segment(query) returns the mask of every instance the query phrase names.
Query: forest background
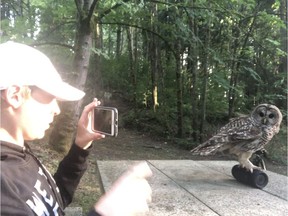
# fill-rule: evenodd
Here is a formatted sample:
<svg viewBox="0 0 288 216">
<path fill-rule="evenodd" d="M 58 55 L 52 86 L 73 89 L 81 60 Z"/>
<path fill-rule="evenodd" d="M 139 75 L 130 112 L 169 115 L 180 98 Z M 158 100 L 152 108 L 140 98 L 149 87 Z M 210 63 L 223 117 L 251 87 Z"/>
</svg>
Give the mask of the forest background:
<svg viewBox="0 0 288 216">
<path fill-rule="evenodd" d="M 62 111 L 41 145 L 34 145 L 33 149 L 50 170 L 56 170 L 59 161 L 67 150 L 74 136 L 73 131 L 82 108 L 95 97 L 101 99 L 103 105 L 115 106 L 119 109 L 120 119 L 119 125 L 120 133 L 117 138 L 105 139 L 97 144 L 97 149 L 91 154 L 88 169 L 82 179 L 71 206 L 81 206 L 86 213 L 101 195 L 101 184 L 97 174 L 95 158 L 104 160 L 180 159 L 194 159 L 188 151 L 212 135 L 231 118 L 248 113 L 259 103 L 272 103 L 279 107 L 284 117 L 280 133 L 275 137 L 267 147 L 272 163 L 284 164 L 281 174 L 287 174 L 287 0 L 121 0 L 0 0 L 1 17 L 0 36 L 1 43 L 10 40 L 24 43 L 35 47 L 48 55 L 65 80 L 86 92 L 85 98 L 78 103 L 60 103 Z M 270 166 L 268 170 L 277 171 Z"/>
<path fill-rule="evenodd" d="M 1 0 L 1 42 L 11 40 L 28 44 L 41 50 L 49 56 L 65 80 L 83 90 L 87 93 L 84 99 L 77 103 L 61 103 L 62 115 L 58 117 L 50 136 L 49 142 L 57 151 L 67 151 L 67 145 L 73 138 L 74 126 L 84 105 L 96 97 L 101 99 L 105 106 L 113 99 L 120 100 L 131 108 L 121 116 L 121 126 L 135 128 L 168 139 L 173 139 L 175 144 L 190 149 L 212 135 L 218 127 L 227 123 L 230 118 L 249 113 L 259 103 L 272 103 L 280 108 L 285 118 L 280 135 L 284 145 L 277 150 L 287 153 L 287 0 L 129 0 L 11 0 Z"/>
</svg>

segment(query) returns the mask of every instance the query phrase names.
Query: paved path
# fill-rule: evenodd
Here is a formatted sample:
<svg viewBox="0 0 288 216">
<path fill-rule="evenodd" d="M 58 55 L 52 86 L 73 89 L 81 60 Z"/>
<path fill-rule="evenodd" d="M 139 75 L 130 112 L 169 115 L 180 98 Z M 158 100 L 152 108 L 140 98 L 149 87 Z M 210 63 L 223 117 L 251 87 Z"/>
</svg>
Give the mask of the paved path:
<svg viewBox="0 0 288 216">
<path fill-rule="evenodd" d="M 150 216 L 213 216 L 221 215 L 222 216 L 233 216 L 248 215 L 254 216 L 258 215 L 265 216 L 288 216 L 288 200 L 287 196 L 288 190 L 288 177 L 267 171 L 265 171 L 269 178 L 269 184 L 263 189 L 258 189 L 239 183 L 232 177 L 231 170 L 233 166 L 238 163 L 235 161 L 204 161 L 182 160 L 149 160 L 148 163 L 153 172 L 153 176 L 149 181 L 153 191 L 152 202 L 150 205 L 150 212 L 145 215 Z M 103 190 L 106 191 L 117 178 L 126 170 L 138 161 L 97 161 L 98 166 L 103 185 Z"/>
</svg>

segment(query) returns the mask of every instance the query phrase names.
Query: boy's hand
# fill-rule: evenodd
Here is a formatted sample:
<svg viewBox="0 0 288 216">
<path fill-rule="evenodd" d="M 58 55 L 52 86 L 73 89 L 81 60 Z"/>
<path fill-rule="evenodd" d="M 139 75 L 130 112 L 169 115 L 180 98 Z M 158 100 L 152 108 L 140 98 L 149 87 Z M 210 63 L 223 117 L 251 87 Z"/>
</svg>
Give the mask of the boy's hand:
<svg viewBox="0 0 288 216">
<path fill-rule="evenodd" d="M 104 195 L 100 199 L 95 206 L 95 210 L 99 213 L 104 216 L 131 216 L 135 215 L 149 211 L 148 202 L 151 202 L 151 197 L 152 191 L 148 183 L 147 178 L 152 176 L 152 172 L 147 163 L 143 162 L 135 166 L 130 169 L 125 173 L 113 184 L 111 189 Z"/>
<path fill-rule="evenodd" d="M 99 101 L 95 98 L 90 104 L 86 105 L 84 109 L 78 122 L 77 132 L 75 142 L 78 146 L 84 149 L 87 149 L 91 144 L 93 140 L 98 140 L 106 137 L 105 136 L 105 135 L 98 133 L 92 131 L 91 126 L 91 112 L 96 106 L 100 105 L 100 101 Z"/>
</svg>

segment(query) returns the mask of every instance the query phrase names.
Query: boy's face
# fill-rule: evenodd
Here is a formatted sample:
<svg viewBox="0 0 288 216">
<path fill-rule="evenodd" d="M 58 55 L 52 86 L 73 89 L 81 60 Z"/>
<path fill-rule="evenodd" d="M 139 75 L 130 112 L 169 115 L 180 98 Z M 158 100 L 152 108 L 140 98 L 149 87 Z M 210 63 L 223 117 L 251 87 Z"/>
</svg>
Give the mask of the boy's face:
<svg viewBox="0 0 288 216">
<path fill-rule="evenodd" d="M 55 97 L 52 95 L 36 87 L 29 87 L 31 90 L 31 96 L 27 98 L 20 108 L 21 110 L 19 117 L 19 123 L 21 126 L 24 140 L 29 140 L 40 139 L 44 137 L 46 131 L 50 126 L 53 121 L 54 117 L 60 113 L 60 109 L 57 102 Z"/>
</svg>

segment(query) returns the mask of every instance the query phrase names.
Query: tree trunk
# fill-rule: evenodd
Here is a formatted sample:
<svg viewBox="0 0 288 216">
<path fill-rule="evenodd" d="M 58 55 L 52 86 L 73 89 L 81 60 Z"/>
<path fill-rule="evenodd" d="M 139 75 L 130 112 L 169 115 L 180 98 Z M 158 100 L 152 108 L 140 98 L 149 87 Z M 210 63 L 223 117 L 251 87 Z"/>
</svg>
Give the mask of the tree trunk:
<svg viewBox="0 0 288 216">
<path fill-rule="evenodd" d="M 207 87 L 209 75 L 208 71 L 209 69 L 209 59 L 210 53 L 209 55 L 210 39 L 210 27 L 209 22 L 207 28 L 206 32 L 206 36 L 204 44 L 205 44 L 203 52 L 202 64 L 203 77 L 202 88 L 200 105 L 201 109 L 200 110 L 200 129 L 199 127 L 200 133 L 200 141 L 202 144 L 203 140 L 204 129 L 204 125 L 206 118 L 206 113 L 207 93 Z"/>
<path fill-rule="evenodd" d="M 154 35 L 151 36 L 150 47 L 150 61 L 151 71 L 152 97 L 152 103 L 154 112 L 156 112 L 156 108 L 158 107 L 158 73 L 157 69 L 158 69 L 157 65 L 158 63 L 157 50 L 156 39 Z"/>
<path fill-rule="evenodd" d="M 121 29 L 122 29 L 120 25 L 117 27 L 117 33 L 116 48 L 116 59 L 118 60 L 121 54 L 121 43 L 122 39 L 121 36 L 122 38 L 122 33 Z"/>
<path fill-rule="evenodd" d="M 74 72 L 76 75 L 74 86 L 82 90 L 84 90 L 88 72 L 90 56 L 92 44 L 92 39 L 91 20 L 91 16 L 84 17 L 83 14 L 79 14 L 78 26 L 76 38 L 75 43 L 75 53 L 73 65 L 74 67 Z M 57 150 L 61 152 L 67 151 L 74 138 L 74 134 L 78 119 L 81 112 L 82 104 L 82 99 L 78 102 L 66 102 L 61 105 L 61 115 L 57 119 L 56 123 L 50 135 L 49 140 L 49 144 L 53 146 Z M 90 0 L 86 0 L 83 5 L 83 9 L 78 7 L 78 11 L 86 10 L 88 15 L 88 11 L 93 11 L 94 8 L 90 8 L 91 4 Z"/>
<path fill-rule="evenodd" d="M 175 46 L 176 53 L 175 57 L 176 65 L 176 90 L 177 108 L 177 137 L 182 138 L 183 138 L 184 133 L 183 132 L 183 106 L 182 83 L 181 66 L 180 51 L 180 47 L 179 43 L 176 43 Z"/>
<path fill-rule="evenodd" d="M 198 50 L 199 48 L 195 37 L 198 37 L 198 28 L 197 23 L 195 15 L 194 17 L 189 17 L 189 23 L 190 31 L 194 33 L 194 42 L 189 46 L 188 51 L 187 72 L 192 75 L 191 76 L 191 90 L 190 88 L 191 100 L 192 114 L 191 119 L 192 137 L 194 141 L 198 140 L 199 133 L 198 122 L 198 111 L 197 107 L 198 105 L 197 101 L 198 101 L 197 95 L 198 97 L 197 90 L 197 77 L 198 79 L 197 70 L 198 54 Z M 196 0 L 194 0 L 192 1 L 191 2 L 191 6 L 192 8 Z"/>
<path fill-rule="evenodd" d="M 127 27 L 126 29 L 127 35 L 128 45 L 129 61 L 130 75 L 133 91 L 133 99 L 134 108 L 136 108 L 137 104 L 137 100 L 136 96 L 137 90 L 136 71 L 137 73 L 136 66 L 136 60 L 137 56 L 135 56 L 135 52 L 134 49 L 138 49 L 134 47 L 133 38 L 135 39 L 132 34 L 131 31 L 130 27 Z"/>
<path fill-rule="evenodd" d="M 286 75 L 286 82 L 285 84 L 287 88 L 287 75 L 288 67 L 287 69 L 288 63 L 287 58 L 288 46 L 287 48 L 288 39 L 287 41 L 288 35 L 287 31 L 288 27 L 288 23 L 287 8 L 288 4 L 287 0 L 281 0 L 280 11 L 280 17 L 283 22 L 284 24 L 285 22 L 285 27 L 282 27 L 280 30 L 281 49 L 285 52 L 286 52 L 286 55 L 281 57 L 279 61 L 280 61 L 279 68 L 279 73 L 287 74 Z M 277 101 L 277 105 L 280 105 L 284 107 L 287 107 L 287 97 L 284 98 L 286 99 L 280 99 Z"/>
<path fill-rule="evenodd" d="M 104 95 L 99 95 L 99 94 L 103 88 L 103 81 L 101 73 L 102 73 L 101 66 L 101 57 L 99 54 L 95 53 L 93 55 L 92 62 L 91 61 L 91 58 L 90 61 L 90 65 L 92 64 L 93 65 L 92 67 L 90 66 L 90 67 L 91 71 L 93 74 L 92 79 L 93 77 L 93 91 L 94 89 L 93 95 L 99 97 Z M 101 25 L 97 23 L 94 28 L 94 48 L 102 50 L 103 49 L 102 36 L 102 27 Z M 105 105 L 105 101 L 102 101 L 103 104 L 101 105 Z"/>
<path fill-rule="evenodd" d="M 287 52 L 288 50 L 287 44 L 288 42 L 287 37 L 288 39 L 288 32 L 287 34 L 288 24 L 287 7 L 288 2 L 284 0 L 281 0 L 280 11 L 280 17 L 283 22 L 285 25 L 285 27 L 281 27 L 280 32 L 281 49 L 285 52 Z M 280 60 L 279 71 L 282 72 L 287 72 L 287 56 L 282 56 Z"/>
<path fill-rule="evenodd" d="M 149 43 L 150 47 L 149 51 L 150 55 L 149 54 L 150 60 L 151 75 L 152 93 L 152 103 L 154 112 L 156 112 L 156 110 L 159 104 L 158 103 L 158 58 L 158 52 L 157 39 L 155 35 L 153 34 L 152 33 Z M 157 5 L 155 5 L 152 9 L 151 26 L 151 30 L 152 28 L 153 32 L 157 32 L 155 25 L 155 23 L 154 23 L 157 16 Z"/>
<path fill-rule="evenodd" d="M 78 76 L 76 86 L 80 89 L 84 90 L 86 81 L 89 67 L 89 63 L 92 45 L 92 32 L 90 26 L 90 20 L 89 20 L 84 19 L 81 23 L 80 21 L 80 27 L 78 31 L 79 35 L 75 45 L 76 45 L 76 49 L 74 61 L 74 65 L 75 71 L 77 71 Z M 75 116 L 77 120 L 81 112 L 82 103 L 83 101 L 82 100 L 77 103 L 77 105 L 75 109 Z"/>
</svg>

